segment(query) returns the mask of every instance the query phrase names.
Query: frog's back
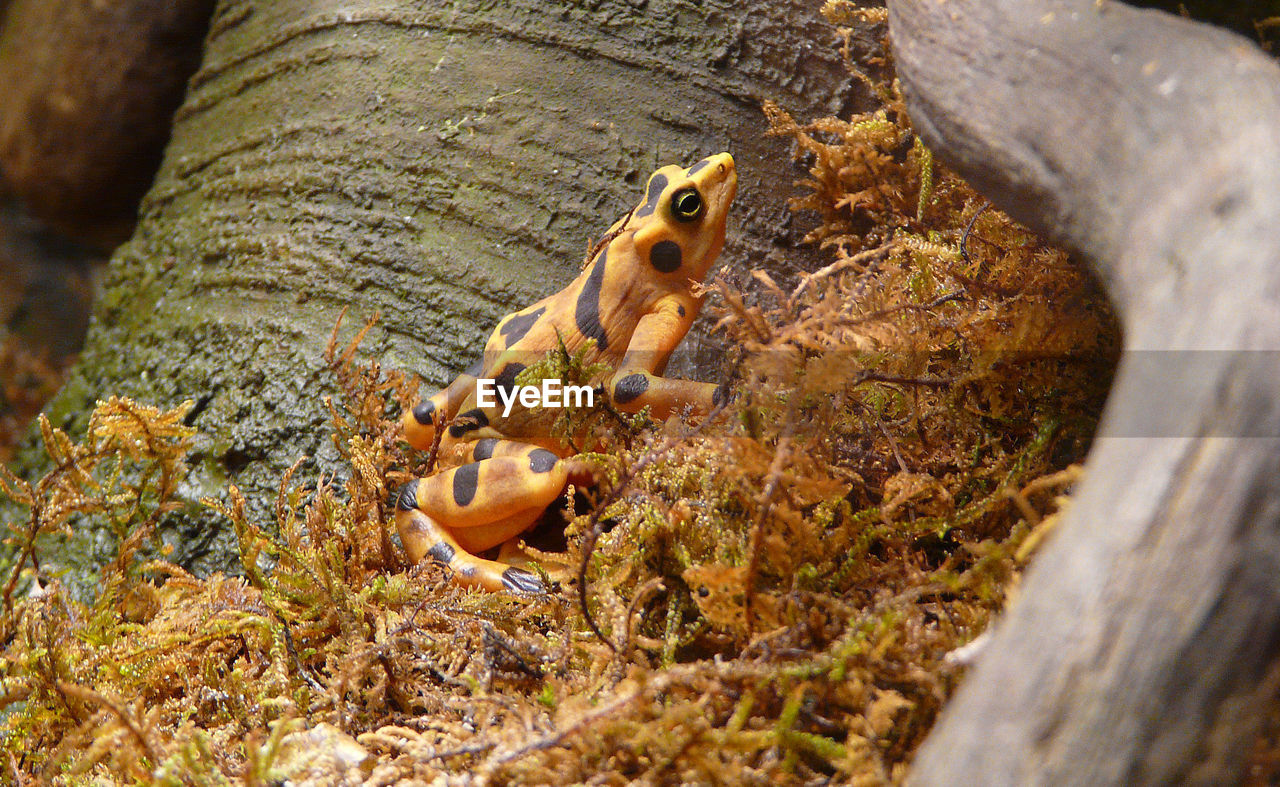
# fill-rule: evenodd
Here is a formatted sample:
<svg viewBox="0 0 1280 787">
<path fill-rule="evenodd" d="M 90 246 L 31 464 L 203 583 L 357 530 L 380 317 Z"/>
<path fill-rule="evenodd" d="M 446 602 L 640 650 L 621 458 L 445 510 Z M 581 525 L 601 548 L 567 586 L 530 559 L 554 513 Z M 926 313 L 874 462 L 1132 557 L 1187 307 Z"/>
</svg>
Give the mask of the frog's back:
<svg viewBox="0 0 1280 787">
<path fill-rule="evenodd" d="M 627 365 L 626 403 L 643 394 L 635 385 L 650 378 L 634 373 L 641 368 L 650 376 L 662 373 L 670 352 L 687 331 L 701 306 L 701 296 L 691 284 L 701 281 L 723 246 L 727 211 L 735 193 L 736 175 L 731 155 L 718 154 L 685 169 L 674 165 L 661 168 L 650 177 L 642 202 L 608 231 L 607 241 L 578 277 L 562 290 L 530 306 L 503 317 L 487 340 L 482 360 L 406 419 L 406 436 L 416 445 L 430 445 L 436 408 L 441 408 L 447 420 L 460 412 L 469 417 L 468 424 L 450 426 L 450 439 L 463 441 L 496 436 L 525 437 L 545 432 L 546 412 L 531 414 L 518 407 L 505 418 L 496 416 L 490 403 L 477 410 L 477 378 L 493 380 L 495 390 L 511 396 L 517 375 L 561 346 L 587 363 L 616 371 Z M 635 338 L 642 321 L 646 321 L 642 339 Z"/>
<path fill-rule="evenodd" d="M 487 340 L 483 367 L 487 375 L 496 378 L 500 376 L 505 366 L 515 362 L 526 366 L 542 359 L 562 344 L 571 355 L 584 350 L 587 363 L 615 362 L 636 324 L 632 320 L 628 327 L 613 319 L 613 330 L 606 330 L 598 312 L 599 294 L 592 273 L 601 268 L 599 258 L 566 288 L 502 319 Z"/>
</svg>

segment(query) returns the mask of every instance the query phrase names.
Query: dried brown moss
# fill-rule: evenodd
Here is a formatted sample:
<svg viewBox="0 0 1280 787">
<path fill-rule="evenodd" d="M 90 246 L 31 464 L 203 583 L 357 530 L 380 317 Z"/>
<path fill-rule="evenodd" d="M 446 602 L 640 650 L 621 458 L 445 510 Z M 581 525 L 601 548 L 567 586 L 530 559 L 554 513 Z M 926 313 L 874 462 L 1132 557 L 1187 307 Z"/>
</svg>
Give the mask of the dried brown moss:
<svg viewBox="0 0 1280 787">
<path fill-rule="evenodd" d="M 936 166 L 908 127 L 893 85 L 878 85 L 887 105 L 869 116 L 801 122 L 770 106 L 774 132 L 791 143 L 807 170 L 795 206 L 819 217 L 812 238 L 831 250 L 831 264 L 783 285 L 757 271 L 747 287 L 716 281 L 720 325 L 740 351 L 727 370 L 737 397 L 709 418 L 658 424 L 608 411 L 569 413 L 561 428 L 575 436 L 589 422 L 599 485 L 572 498 L 562 521 L 568 546 L 534 553 L 562 590 L 539 599 L 462 591 L 434 563 L 409 567 L 391 534 L 390 491 L 406 478 L 429 473 L 435 457 L 410 452 L 395 436 L 394 416 L 415 394 L 400 375 L 354 361 L 360 335 L 329 359 L 345 396 L 331 405 L 336 443 L 349 463 L 343 483 L 283 478 L 274 523 L 249 521 L 237 490 L 211 501 L 237 528 L 246 577 L 197 579 L 166 563 L 140 563 L 137 554 L 180 474 L 187 440 L 179 410 L 165 413 L 115 399 L 100 405 L 97 430 L 78 445 L 46 428 L 59 470 L 35 487 L 9 484 L 33 515 L 12 529 L 20 547 L 83 516 L 112 516 L 121 548 L 93 604 L 75 605 L 51 577 L 23 597 L 5 595 L 3 767 L 13 780 L 157 779 L 166 783 L 265 782 L 281 778 L 389 782 L 469 776 L 480 782 L 650 781 L 742 784 L 827 779 L 850 783 L 896 782 L 955 684 L 965 650 L 1004 603 L 1035 544 L 1052 528 L 1087 444 L 1106 388 L 1117 335 L 1105 303 L 1087 276 Z M 536 373 L 590 378 L 578 360 L 554 352 Z M 27 579 L 39 550 L 27 547 Z"/>
</svg>

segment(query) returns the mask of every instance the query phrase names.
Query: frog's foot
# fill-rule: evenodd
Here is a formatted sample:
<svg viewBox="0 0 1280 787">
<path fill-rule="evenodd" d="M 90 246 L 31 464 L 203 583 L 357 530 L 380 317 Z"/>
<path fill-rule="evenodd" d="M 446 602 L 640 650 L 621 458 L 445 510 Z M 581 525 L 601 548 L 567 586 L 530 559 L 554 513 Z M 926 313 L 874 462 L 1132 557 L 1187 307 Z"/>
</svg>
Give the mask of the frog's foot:
<svg viewBox="0 0 1280 787">
<path fill-rule="evenodd" d="M 721 391 L 715 384 L 656 376 L 643 369 L 628 368 L 615 373 L 609 384 L 614 405 L 623 412 L 635 413 L 648 406 L 654 418 L 664 419 L 688 406 L 696 413 L 707 413 L 728 394 L 728 390 Z"/>
<path fill-rule="evenodd" d="M 464 586 L 481 588 L 493 592 L 505 590 L 529 593 L 545 593 L 546 589 L 540 577 L 527 569 L 477 557 L 464 550 L 445 528 L 435 522 L 420 510 L 397 510 L 397 525 L 402 542 L 411 561 L 416 564 L 424 557 L 428 557 L 449 567 L 453 572 L 455 582 Z"/>
<path fill-rule="evenodd" d="M 533 561 L 531 557 L 520 547 L 520 538 L 514 538 L 505 542 L 501 545 L 497 556 L 497 560 L 502 563 L 507 565 L 525 568 L 531 565 Z"/>
<path fill-rule="evenodd" d="M 525 551 L 521 538 L 514 538 L 501 545 L 496 560 L 506 565 L 532 571 L 536 559 Z M 573 572 L 569 566 L 553 562 L 539 565 L 539 576 L 543 578 L 544 583 L 549 580 L 554 588 L 571 580 Z"/>
<path fill-rule="evenodd" d="M 536 574 L 523 568 L 512 566 L 506 568 L 502 575 L 504 589 L 533 594 L 545 594 L 547 590 L 541 578 Z"/>
</svg>

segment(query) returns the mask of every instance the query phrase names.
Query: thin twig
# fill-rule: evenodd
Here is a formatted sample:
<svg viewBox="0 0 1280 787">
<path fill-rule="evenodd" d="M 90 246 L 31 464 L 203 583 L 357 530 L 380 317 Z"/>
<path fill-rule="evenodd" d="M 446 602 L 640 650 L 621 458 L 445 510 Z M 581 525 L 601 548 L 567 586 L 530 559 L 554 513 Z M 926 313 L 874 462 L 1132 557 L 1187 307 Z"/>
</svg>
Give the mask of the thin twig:
<svg viewBox="0 0 1280 787">
<path fill-rule="evenodd" d="M 607 233 L 597 242 L 592 246 L 588 240 L 589 246 L 587 254 L 580 268 L 585 269 L 595 258 L 599 252 L 613 240 L 624 232 L 628 223 L 637 208 L 633 207 L 626 215 L 614 231 Z"/>
<path fill-rule="evenodd" d="M 302 663 L 296 649 L 290 629 L 283 619 L 277 614 L 285 640 L 286 650 L 294 662 L 295 667 L 299 675 L 316 691 L 323 693 L 325 689 L 310 673 Z"/>
<path fill-rule="evenodd" d="M 627 610 L 625 628 L 625 637 L 622 650 L 625 654 L 630 651 L 633 634 L 633 622 L 635 614 L 639 607 L 648 600 L 651 595 L 666 589 L 661 577 L 653 577 L 637 589 L 636 593 Z"/>
<path fill-rule="evenodd" d="M 901 245 L 896 239 L 875 248 L 859 252 L 852 256 L 835 262 L 810 274 L 804 275 L 798 286 L 793 291 L 790 297 L 793 301 L 803 293 L 810 283 L 823 278 L 850 267 L 862 267 L 868 263 L 874 264 L 882 261 Z"/>
<path fill-rule="evenodd" d="M 987 209 L 991 207 L 991 203 L 984 200 L 984 204 L 976 211 L 967 223 L 962 235 L 960 246 L 961 255 L 966 264 L 973 264 L 967 249 L 967 243 L 972 230 L 975 225 L 977 220 Z"/>
</svg>

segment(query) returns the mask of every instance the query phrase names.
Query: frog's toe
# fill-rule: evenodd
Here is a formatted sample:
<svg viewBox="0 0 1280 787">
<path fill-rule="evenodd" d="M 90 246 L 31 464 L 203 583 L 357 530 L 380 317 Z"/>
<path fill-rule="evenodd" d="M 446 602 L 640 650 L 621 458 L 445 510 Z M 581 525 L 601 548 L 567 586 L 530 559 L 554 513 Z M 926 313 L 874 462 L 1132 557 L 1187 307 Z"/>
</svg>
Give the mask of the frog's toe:
<svg viewBox="0 0 1280 787">
<path fill-rule="evenodd" d="M 508 567 L 502 574 L 502 583 L 506 589 L 533 594 L 543 594 L 547 592 L 544 584 L 539 576 L 527 570 L 516 567 Z"/>
</svg>

